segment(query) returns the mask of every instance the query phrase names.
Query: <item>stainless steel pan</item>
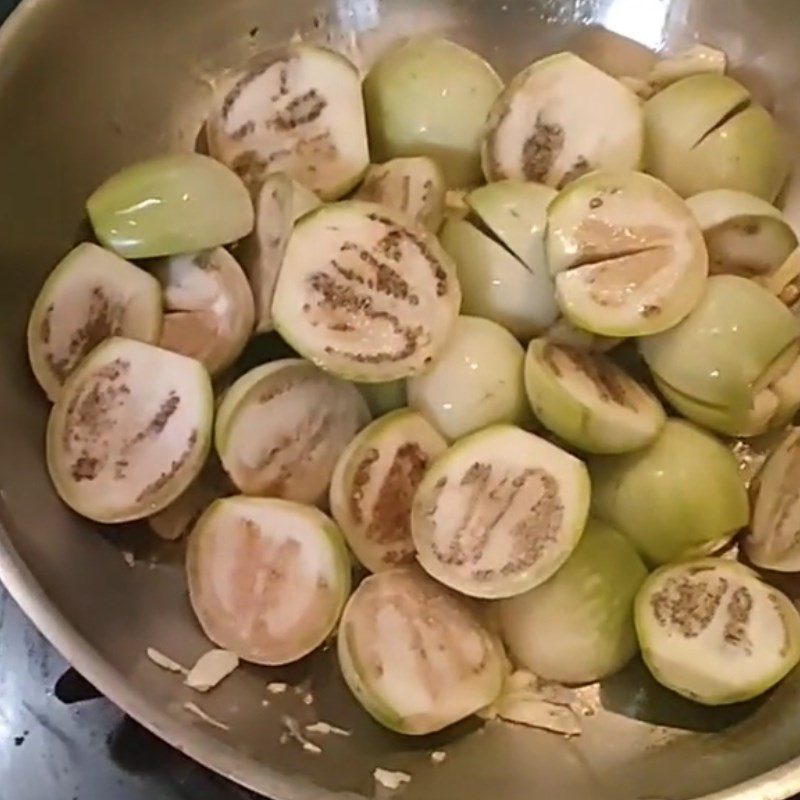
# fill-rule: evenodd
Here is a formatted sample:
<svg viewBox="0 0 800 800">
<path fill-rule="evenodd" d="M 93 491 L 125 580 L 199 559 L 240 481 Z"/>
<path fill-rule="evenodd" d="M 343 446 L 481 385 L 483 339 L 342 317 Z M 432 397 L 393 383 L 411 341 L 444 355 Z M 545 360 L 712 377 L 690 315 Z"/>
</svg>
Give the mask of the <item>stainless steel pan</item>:
<svg viewBox="0 0 800 800">
<path fill-rule="evenodd" d="M 208 647 L 189 612 L 178 550 L 160 546 L 142 530 L 103 531 L 67 512 L 50 489 L 42 458 L 46 405 L 26 368 L 23 340 L 27 311 L 47 271 L 81 234 L 84 198 L 99 181 L 124 163 L 165 150 L 192 147 L 217 76 L 245 61 L 250 53 L 289 38 L 296 31 L 346 47 L 355 33 L 366 58 L 396 36 L 437 29 L 480 50 L 507 75 L 534 57 L 561 48 L 573 49 L 617 73 L 641 70 L 650 58 L 645 50 L 608 32 L 603 27 L 655 49 L 676 47 L 697 39 L 725 48 L 736 68 L 790 127 L 800 128 L 800 1 L 791 0 L 332 0 L 327 4 L 300 0 L 26 0 L 0 34 L 0 577 L 33 620 L 75 666 L 123 709 L 173 745 L 212 768 L 277 800 L 326 800 L 375 796 L 373 768 L 403 769 L 414 776 L 402 796 L 407 800 L 551 800 L 680 800 L 684 798 L 778 800 L 800 790 L 800 675 L 759 704 L 712 713 L 700 711 L 657 689 L 636 666 L 602 686 L 582 737 L 571 741 L 531 730 L 466 725 L 426 741 L 407 740 L 378 729 L 351 701 L 327 653 L 285 670 L 242 669 L 213 695 L 199 699 L 147 660 L 144 649 L 152 645 L 187 663 Z M 319 757 L 281 740 L 285 714 L 304 721 L 319 718 L 353 731 L 350 738 L 328 737 Z M 301 694 L 268 695 L 266 684 L 280 680 L 312 692 L 314 705 L 304 705 Z M 192 699 L 230 728 L 226 731 L 205 724 L 182 709 Z M 444 748 L 450 756 L 442 765 L 432 765 L 428 752 Z M 132 551 L 138 563 L 131 568 L 121 553 Z"/>
</svg>

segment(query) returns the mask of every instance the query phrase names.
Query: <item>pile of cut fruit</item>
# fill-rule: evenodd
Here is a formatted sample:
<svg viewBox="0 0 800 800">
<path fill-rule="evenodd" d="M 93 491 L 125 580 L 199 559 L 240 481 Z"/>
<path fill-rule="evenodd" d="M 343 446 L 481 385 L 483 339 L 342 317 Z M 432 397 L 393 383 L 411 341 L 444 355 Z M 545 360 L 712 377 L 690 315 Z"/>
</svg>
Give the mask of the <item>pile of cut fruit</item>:
<svg viewBox="0 0 800 800">
<path fill-rule="evenodd" d="M 96 242 L 79 244 L 49 275 L 31 313 L 27 342 L 33 372 L 53 404 L 47 432 L 47 462 L 57 493 L 72 510 L 103 524 L 145 519 L 165 537 L 188 532 L 187 571 L 192 607 L 209 640 L 240 658 L 264 666 L 298 661 L 336 634 L 341 673 L 360 704 L 386 727 L 411 735 L 433 732 L 522 692 L 513 671 L 567 686 L 590 684 L 621 670 L 639 651 L 656 680 L 685 697 L 710 705 L 740 702 L 771 689 L 800 661 L 800 613 L 761 571 L 800 571 L 800 430 L 790 426 L 800 406 L 800 260 L 797 236 L 775 203 L 788 177 L 788 161 L 775 120 L 726 69 L 725 55 L 702 45 L 661 60 L 643 77 L 614 77 L 566 51 L 534 62 L 506 85 L 477 54 L 441 38 L 400 42 L 363 75 L 339 53 L 299 42 L 254 62 L 219 95 L 203 131 L 208 153 L 173 153 L 125 168 L 98 188 L 86 203 Z M 270 337 L 294 356 L 242 368 L 244 350 Z M 735 456 L 765 443 L 761 467 L 750 486 Z"/>
</svg>

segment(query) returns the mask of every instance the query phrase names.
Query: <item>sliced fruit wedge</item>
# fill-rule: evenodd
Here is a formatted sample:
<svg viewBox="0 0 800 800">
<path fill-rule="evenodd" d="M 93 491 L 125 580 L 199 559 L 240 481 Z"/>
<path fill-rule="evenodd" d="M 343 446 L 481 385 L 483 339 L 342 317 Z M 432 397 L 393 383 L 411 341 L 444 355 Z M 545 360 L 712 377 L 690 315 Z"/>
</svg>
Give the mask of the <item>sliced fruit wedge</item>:
<svg viewBox="0 0 800 800">
<path fill-rule="evenodd" d="M 254 302 L 246 277 L 236 260 L 223 247 L 211 251 L 171 257 L 154 268 L 153 272 L 163 287 L 166 313 L 160 341 L 161 347 L 196 359 L 203 363 L 212 375 L 217 375 L 231 365 L 241 354 L 254 330 Z"/>
<path fill-rule="evenodd" d="M 556 277 L 556 298 L 565 316 L 578 327 L 600 335 L 622 337 L 649 335 L 673 327 L 700 302 L 708 271 L 708 257 L 700 228 L 684 202 L 663 183 L 640 172 L 596 172 L 574 181 L 550 206 L 547 236 L 547 252 L 551 270 Z"/>
<path fill-rule="evenodd" d="M 618 81 L 572 53 L 563 52 L 537 61 L 515 77 L 495 103 L 489 116 L 482 154 L 483 171 L 489 182 L 511 178 L 532 181 L 560 188 L 589 171 L 600 169 L 624 170 L 640 168 L 642 159 L 644 127 L 641 104 L 638 98 Z"/>
<path fill-rule="evenodd" d="M 112 253 L 90 243 L 77 245 L 51 272 L 35 301 L 28 323 L 27 336 L 28 356 L 36 379 L 53 402 L 57 399 L 65 381 L 92 349 L 107 338 L 121 336 L 150 343 L 158 342 L 162 325 L 162 303 L 160 285 L 150 275 Z"/>
<path fill-rule="evenodd" d="M 645 166 L 647 171 L 668 184 L 681 196 L 689 197 L 704 191 L 723 188 L 744 191 L 772 202 L 784 183 L 788 169 L 787 158 L 777 125 L 766 109 L 753 103 L 750 93 L 745 87 L 725 75 L 709 73 L 683 78 L 657 94 L 645 104 L 646 137 Z"/>
<path fill-rule="evenodd" d="M 656 680 L 668 688 L 696 702 L 713 706 L 742 702 L 760 695 L 783 679 L 800 661 L 800 615 L 788 598 L 761 580 L 757 573 L 732 560 L 705 559 L 661 568 L 647 580 L 636 601 L 635 622 L 644 660 Z"/>
<path fill-rule="evenodd" d="M 294 662 L 316 649 L 333 633 L 350 591 L 352 570 L 342 534 L 331 519 L 316 509 L 281 500 L 237 496 L 215 501 L 198 521 L 191 535 L 186 565 L 192 607 L 207 637 L 217 645 L 252 663 L 275 666 Z"/>
<path fill-rule="evenodd" d="M 344 678 L 355 697 L 378 722 L 396 732 L 412 735 L 424 735 L 440 730 L 465 718 L 494 702 L 502 691 L 506 661 L 499 641 L 485 629 L 472 605 L 435 582 L 413 565 L 381 572 L 364 580 L 350 599 L 343 614 L 337 641 L 339 661 Z"/>
<path fill-rule="evenodd" d="M 448 440 L 453 441 L 493 424 L 506 422 L 523 425 L 530 417 L 523 380 L 524 350 L 517 340 L 505 329 L 493 322 L 478 317 L 462 316 L 457 320 L 452 333 L 444 349 L 430 368 L 406 383 L 409 406 L 422 413 Z"/>
<path fill-rule="evenodd" d="M 333 471 L 338 458 L 356 434 L 370 419 L 366 403 L 355 387 L 328 375 L 301 359 L 285 359 L 266 364 L 247 373 L 236 381 L 224 396 L 218 410 L 215 428 L 215 445 L 224 469 L 241 492 L 248 495 L 270 496 L 313 504 L 325 500 Z"/>
<path fill-rule="evenodd" d="M 237 241 L 251 232 L 254 220 L 253 208 L 248 192 L 239 178 L 223 165 L 203 155 L 191 153 L 164 156 L 129 166 L 108 179 L 87 201 L 87 210 L 96 235 L 102 244 L 127 258 L 140 259 L 201 251 Z"/>
<path fill-rule="evenodd" d="M 800 572 L 800 428 L 793 428 L 770 455 L 758 476 L 753 515 L 748 535 L 744 538 L 744 547 L 750 561 L 758 567 L 781 572 Z"/>
<path fill-rule="evenodd" d="M 737 462 L 726 446 L 709 434 L 686 421 L 669 419 L 654 443 L 648 447 L 625 455 L 596 457 L 589 461 L 592 484 L 592 514 L 613 526 L 628 537 L 649 564 L 660 564 L 711 553 L 723 547 L 749 521 L 749 497 L 740 479 Z"/>
<path fill-rule="evenodd" d="M 370 142 L 374 159 L 379 162 L 402 156 L 427 156 L 436 160 L 442 168 L 449 188 L 467 188 L 481 183 L 480 148 L 484 125 L 488 114 L 503 85 L 493 68 L 478 55 L 448 40 L 430 37 L 423 37 L 402 43 L 392 48 L 377 61 L 365 79 L 364 88 Z"/>
<path fill-rule="evenodd" d="M 704 192 L 688 199 L 687 204 L 695 216 L 703 232 L 709 253 L 710 273 L 715 274 L 735 274 L 753 278 L 763 278 L 777 271 L 798 246 L 798 239 L 782 212 L 762 199 L 744 192 L 721 189 Z"/>
<path fill-rule="evenodd" d="M 368 169 L 363 182 L 357 191 L 355 197 L 362 200 L 375 202 L 406 215 L 415 223 L 429 229 L 434 233 L 438 231 L 444 218 L 446 192 L 447 188 L 443 172 L 433 158 L 423 157 L 393 159 L 381 165 L 373 165 Z"/>
<path fill-rule="evenodd" d="M 304 185 L 324 200 L 338 199 L 356 186 L 370 163 L 360 77 L 356 67 L 342 55 L 321 47 L 299 44 L 291 47 L 275 61 L 261 60 L 242 76 L 221 102 L 219 108 L 205 124 L 210 154 L 232 168 L 252 190 L 257 190 L 269 173 L 283 172 Z"/>
<path fill-rule="evenodd" d="M 463 296 L 462 313 L 488 319 L 504 327 L 519 339 L 526 341 L 543 332 L 556 321 L 559 312 L 555 300 L 552 278 L 543 270 L 531 271 L 514 255 L 468 220 L 449 217 L 445 222 L 440 235 L 441 244 L 455 262 Z"/>
<path fill-rule="evenodd" d="M 545 583 L 527 593 L 499 602 L 501 635 L 514 661 L 543 679 L 568 684 L 584 684 L 600 680 L 619 671 L 634 657 L 638 650 L 633 618 L 634 600 L 649 571 L 626 537 L 604 523 L 590 519 L 580 542 L 563 567 Z"/>
<path fill-rule="evenodd" d="M 298 223 L 291 238 L 275 292 L 273 313 L 276 329 L 295 350 L 329 372 L 354 381 L 381 383 L 407 377 L 427 367 L 445 344 L 457 316 L 462 298 L 454 264 L 431 233 L 410 223 L 404 216 L 376 204 L 351 200 L 326 207 L 306 216 Z"/>
<path fill-rule="evenodd" d="M 117 523 L 143 518 L 161 511 L 185 491 L 201 470 L 210 449 L 213 411 L 213 395 L 209 375 L 199 362 L 141 342 L 114 337 L 97 347 L 68 379 L 50 416 L 47 434 L 47 465 L 59 497 L 79 514 L 102 523 Z"/>
<path fill-rule="evenodd" d="M 525 386 L 533 411 L 544 426 L 568 443 L 590 453 L 609 454 L 629 452 L 648 445 L 657 437 L 666 420 L 666 414 L 657 398 L 612 361 L 599 354 L 591 354 L 540 339 L 530 343 L 525 362 Z"/>
<path fill-rule="evenodd" d="M 358 561 L 370 571 L 375 572 L 413 562 L 416 553 L 410 529 L 412 499 L 429 465 L 447 449 L 447 443 L 422 415 L 408 410 L 399 410 L 377 420 L 362 431 L 350 444 L 339 459 L 331 481 L 330 504 L 334 516 Z"/>
<path fill-rule="evenodd" d="M 437 580 L 466 595 L 489 599 L 511 597 L 531 589 L 547 580 L 562 566 L 577 545 L 587 519 L 591 488 L 585 464 L 539 437 L 512 426 L 497 425 L 463 439 L 432 465 L 421 483 L 413 503 L 412 532 L 420 564 Z"/>
<path fill-rule="evenodd" d="M 256 306 L 256 331 L 260 333 L 273 331 L 272 306 L 275 287 L 292 230 L 298 220 L 321 205 L 319 198 L 303 186 L 282 173 L 275 173 L 266 177 L 261 187 L 255 194 L 255 227 L 252 234 L 240 242 L 236 250 L 236 256 L 247 274 Z"/>
</svg>

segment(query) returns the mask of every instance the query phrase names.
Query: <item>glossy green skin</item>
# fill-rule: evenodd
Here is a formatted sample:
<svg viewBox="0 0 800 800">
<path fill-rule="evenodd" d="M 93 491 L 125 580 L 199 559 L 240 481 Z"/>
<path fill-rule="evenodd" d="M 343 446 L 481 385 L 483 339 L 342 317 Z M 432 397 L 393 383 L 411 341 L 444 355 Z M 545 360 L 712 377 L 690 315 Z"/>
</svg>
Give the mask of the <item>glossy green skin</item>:
<svg viewBox="0 0 800 800">
<path fill-rule="evenodd" d="M 429 156 L 439 163 L 451 188 L 463 188 L 481 184 L 480 147 L 484 125 L 491 107 L 502 89 L 502 82 L 492 68 L 475 53 L 444 39 L 425 37 L 408 41 L 393 48 L 372 67 L 363 84 L 373 162 L 383 162 L 400 156 Z"/>
<path fill-rule="evenodd" d="M 93 193 L 87 202 L 87 211 L 98 240 L 108 248 L 127 258 L 138 259 L 172 255 L 209 249 L 236 241 L 250 233 L 254 224 L 253 206 L 248 192 L 241 180 L 225 166 L 201 154 L 186 153 L 165 156 L 129 166 L 111 177 Z"/>
<path fill-rule="evenodd" d="M 736 459 L 721 442 L 690 423 L 674 419 L 668 421 L 655 443 L 646 449 L 625 455 L 593 458 L 589 463 L 592 486 L 592 513 L 613 525 L 628 537 L 646 561 L 657 566 L 695 555 L 713 552 L 732 538 L 749 521 L 749 502 L 747 492 L 740 479 Z"/>
</svg>

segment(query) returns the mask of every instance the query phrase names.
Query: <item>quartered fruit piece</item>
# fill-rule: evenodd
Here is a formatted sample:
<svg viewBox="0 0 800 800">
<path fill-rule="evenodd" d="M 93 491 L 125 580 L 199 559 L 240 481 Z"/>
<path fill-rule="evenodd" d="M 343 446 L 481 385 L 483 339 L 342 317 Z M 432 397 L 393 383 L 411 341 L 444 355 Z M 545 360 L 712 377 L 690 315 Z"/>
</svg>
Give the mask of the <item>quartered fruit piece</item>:
<svg viewBox="0 0 800 800">
<path fill-rule="evenodd" d="M 201 154 L 185 153 L 164 156 L 135 164 L 122 170 L 107 180 L 87 201 L 87 210 L 96 235 L 102 244 L 127 258 L 140 259 L 201 251 L 237 241 L 251 232 L 254 220 L 253 208 L 248 192 L 239 178 L 223 165 Z"/>
<path fill-rule="evenodd" d="M 440 235 L 441 244 L 455 262 L 463 299 L 461 309 L 463 313 L 488 319 L 504 327 L 519 339 L 526 341 L 546 330 L 558 317 L 552 278 L 545 270 L 531 271 L 514 255 L 468 220 L 449 217 L 445 222 Z"/>
<path fill-rule="evenodd" d="M 367 171 L 364 180 L 355 195 L 357 199 L 375 202 L 406 215 L 417 224 L 436 232 L 441 226 L 444 216 L 447 186 L 441 169 L 432 158 L 424 157 L 396 158 L 383 164 L 371 166 Z"/>
<path fill-rule="evenodd" d="M 540 339 L 530 343 L 525 363 L 525 385 L 532 408 L 543 425 L 569 444 L 591 453 L 615 454 L 636 450 L 647 445 L 657 437 L 666 420 L 666 415 L 657 398 L 612 361 L 602 355 L 588 353 Z"/>
<path fill-rule="evenodd" d="M 153 272 L 163 287 L 166 313 L 160 341 L 160 347 L 200 360 L 212 375 L 218 374 L 231 365 L 243 351 L 253 332 L 254 322 L 254 308 L 253 297 L 245 275 L 236 260 L 222 247 L 211 251 L 171 257 L 155 267 Z"/>
<path fill-rule="evenodd" d="M 160 336 L 162 324 L 162 303 L 160 286 L 150 275 L 115 255 L 93 244 L 85 243 L 77 246 L 51 272 L 34 304 L 28 323 L 27 335 L 28 355 L 35 377 L 52 401 L 57 400 L 66 379 L 92 349 L 107 338 L 118 335 L 154 344 Z"/>
<path fill-rule="evenodd" d="M 800 660 L 800 615 L 788 598 L 761 580 L 755 572 L 736 562 L 722 559 L 706 559 L 666 567 L 656 572 L 647 580 L 636 601 L 635 622 L 644 660 L 656 680 L 668 688 L 696 702 L 713 706 L 742 702 L 760 695 L 783 679 Z"/>
<path fill-rule="evenodd" d="M 618 81 L 572 53 L 563 52 L 537 61 L 515 77 L 494 105 L 487 122 L 487 133 L 482 152 L 483 170 L 489 182 L 510 178 L 532 181 L 559 188 L 585 173 L 599 169 L 623 170 L 639 168 L 642 160 L 643 140 L 643 118 L 640 100 Z"/>
<path fill-rule="evenodd" d="M 402 156 L 428 156 L 439 163 L 451 188 L 470 187 L 481 183 L 480 148 L 484 125 L 488 114 L 503 85 L 491 66 L 476 54 L 452 42 L 438 38 L 425 37 L 404 42 L 392 48 L 372 68 L 363 83 L 370 139 L 374 159 L 379 162 Z"/>
<path fill-rule="evenodd" d="M 69 507 L 97 522 L 116 523 L 139 519 L 159 512 L 180 496 L 199 474 L 210 448 L 214 398 L 208 374 L 199 362 L 141 342 L 113 337 L 95 349 L 69 378 L 50 416 L 47 435 L 47 465 L 57 492 Z"/>
<path fill-rule="evenodd" d="M 746 553 L 751 562 L 761 568 L 783 572 L 800 572 L 800 428 L 793 428 L 769 457 L 758 476 L 756 497 L 750 531 L 744 542 Z"/>
<path fill-rule="evenodd" d="M 590 483 L 584 463 L 539 437 L 512 426 L 497 425 L 463 439 L 432 465 L 421 483 L 412 506 L 412 532 L 421 565 L 437 580 L 467 595 L 489 599 L 509 597 L 523 593 L 546 581 L 562 566 L 576 546 L 586 523 L 590 498 Z"/>
<path fill-rule="evenodd" d="M 281 500 L 238 496 L 215 501 L 197 522 L 190 539 L 186 565 L 192 607 L 205 633 L 212 642 L 249 662 L 265 665 L 284 665 L 298 660 L 322 644 L 334 630 L 350 591 L 351 569 L 348 552 L 340 531 L 332 520 L 316 509 Z"/>
<path fill-rule="evenodd" d="M 709 278 L 702 301 L 685 320 L 671 330 L 640 340 L 639 347 L 661 390 L 672 404 L 685 415 L 701 424 L 730 435 L 755 435 L 786 421 L 784 417 L 800 387 L 796 387 L 799 349 L 800 322 L 775 296 L 754 282 L 738 276 L 723 275 Z"/>
<path fill-rule="evenodd" d="M 337 199 L 347 193 L 359 182 L 369 163 L 369 156 L 360 77 L 357 68 L 342 55 L 321 47 L 299 44 L 291 47 L 280 58 L 258 62 L 238 80 L 206 125 L 210 154 L 228 165 L 253 189 L 257 189 L 269 173 L 284 172 L 325 200 Z"/>
<path fill-rule="evenodd" d="M 645 104 L 646 141 L 645 152 L 645 169 L 668 184 L 680 195 L 687 197 L 709 190 L 722 188 L 744 191 L 772 202 L 784 183 L 788 169 L 788 163 L 777 125 L 771 115 L 762 107 L 753 103 L 750 93 L 744 86 L 723 74 L 707 73 L 682 79 L 657 94 Z"/>
<path fill-rule="evenodd" d="M 541 678 L 568 684 L 582 684 L 597 681 L 616 673 L 632 659 L 638 650 L 633 619 L 634 600 L 649 572 L 629 541 L 609 525 L 590 519 L 580 542 L 563 567 L 544 584 L 522 595 L 501 601 L 499 608 L 502 637 L 514 661 Z"/>
<path fill-rule="evenodd" d="M 275 288 L 291 233 L 298 220 L 321 205 L 319 198 L 303 186 L 282 173 L 275 173 L 266 177 L 263 183 L 254 196 L 256 220 L 253 233 L 240 242 L 236 250 L 236 256 L 247 274 L 256 306 L 256 331 L 260 333 L 270 332 L 273 328 L 272 305 Z"/>
<path fill-rule="evenodd" d="M 496 423 L 525 423 L 530 416 L 523 379 L 524 350 L 512 335 L 496 323 L 478 317 L 460 316 L 444 349 L 427 371 L 409 380 L 407 386 L 409 405 L 424 415 L 448 439 L 452 441 Z"/>
<path fill-rule="evenodd" d="M 798 246 L 798 239 L 784 215 L 776 208 L 761 198 L 739 191 L 720 189 L 701 193 L 688 199 L 687 204 L 691 209 L 702 229 L 709 253 L 710 273 L 715 274 L 733 274 L 762 279 L 777 271 Z"/>
<path fill-rule="evenodd" d="M 345 680 L 356 698 L 375 719 L 390 730 L 411 735 L 424 735 L 440 730 L 465 718 L 494 702 L 501 693 L 505 672 L 505 659 L 499 641 L 484 628 L 472 604 L 432 580 L 416 567 L 408 566 L 381 572 L 366 579 L 353 594 L 343 613 L 338 636 L 339 663 Z"/>
<path fill-rule="evenodd" d="M 348 379 L 363 382 L 382 383 L 410 376 L 425 368 L 442 349 L 454 323 L 462 299 L 454 265 L 432 234 L 410 223 L 404 216 L 376 204 L 351 200 L 323 208 L 301 219 L 292 235 L 275 292 L 273 313 L 276 329 L 293 348 L 325 370 Z"/>
<path fill-rule="evenodd" d="M 224 396 L 218 410 L 215 431 L 216 449 L 225 470 L 243 494 L 270 496 L 306 503 L 319 503 L 325 499 L 336 462 L 347 445 L 370 418 L 366 403 L 355 387 L 326 374 L 307 362 L 297 359 L 286 359 L 264 365 L 247 373 L 234 383 Z"/>
<path fill-rule="evenodd" d="M 678 420 L 668 420 L 654 443 L 647 448 L 624 455 L 592 458 L 589 465 L 592 482 L 592 513 L 624 533 L 649 563 L 660 564 L 714 552 L 724 546 L 749 520 L 749 503 L 747 493 L 740 478 L 736 460 L 725 445 L 692 424 Z"/>
<path fill-rule="evenodd" d="M 637 172 L 596 172 L 574 181 L 550 206 L 547 236 L 547 250 L 550 267 L 556 278 L 556 297 L 563 312 L 576 326 L 597 334 L 624 337 L 647 335 L 671 328 L 687 315 L 700 300 L 708 271 L 708 257 L 700 228 L 685 203 L 660 181 Z"/>
<path fill-rule="evenodd" d="M 408 410 L 400 410 L 389 414 L 372 423 L 353 440 L 339 459 L 331 481 L 330 503 L 333 514 L 358 561 L 373 573 L 414 561 L 415 551 L 410 528 L 411 505 L 414 494 L 430 464 L 447 449 L 447 443 L 422 415 Z"/>
</svg>

